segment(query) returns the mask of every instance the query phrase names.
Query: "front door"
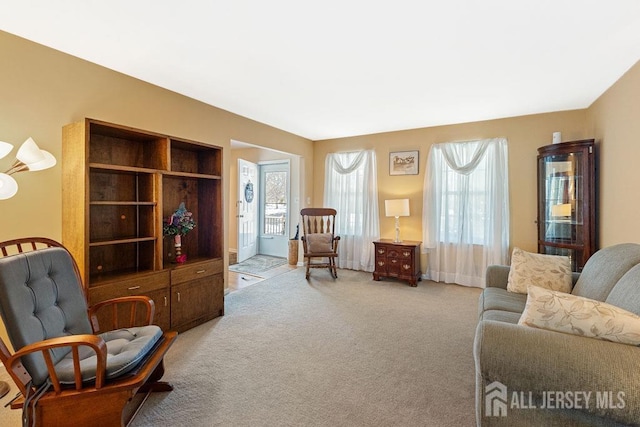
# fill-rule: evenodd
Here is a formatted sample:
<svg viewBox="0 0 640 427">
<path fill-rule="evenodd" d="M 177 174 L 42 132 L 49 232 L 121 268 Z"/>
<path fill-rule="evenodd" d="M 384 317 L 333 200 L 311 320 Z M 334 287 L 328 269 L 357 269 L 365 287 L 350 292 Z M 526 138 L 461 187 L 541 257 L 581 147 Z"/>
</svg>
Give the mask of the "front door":
<svg viewBox="0 0 640 427">
<path fill-rule="evenodd" d="M 259 189 L 258 184 L 258 165 L 242 159 L 238 159 L 238 192 L 237 197 L 238 251 L 238 263 L 257 254 L 257 239 L 258 193 Z"/>
<path fill-rule="evenodd" d="M 260 215 L 259 250 L 260 254 L 282 257 L 288 257 L 289 223 L 289 181 L 290 163 L 286 162 L 260 164 Z"/>
</svg>

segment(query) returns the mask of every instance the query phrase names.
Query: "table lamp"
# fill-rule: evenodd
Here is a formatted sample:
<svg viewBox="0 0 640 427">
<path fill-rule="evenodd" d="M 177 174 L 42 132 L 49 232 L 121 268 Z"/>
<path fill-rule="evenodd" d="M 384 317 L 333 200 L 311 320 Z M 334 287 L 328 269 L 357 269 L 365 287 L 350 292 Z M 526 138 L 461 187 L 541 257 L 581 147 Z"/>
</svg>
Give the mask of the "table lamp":
<svg viewBox="0 0 640 427">
<path fill-rule="evenodd" d="M 385 212 L 387 217 L 395 217 L 395 238 L 394 243 L 401 243 L 400 237 L 399 218 L 401 216 L 410 216 L 409 199 L 393 199 L 391 200 L 385 200 Z"/>
</svg>

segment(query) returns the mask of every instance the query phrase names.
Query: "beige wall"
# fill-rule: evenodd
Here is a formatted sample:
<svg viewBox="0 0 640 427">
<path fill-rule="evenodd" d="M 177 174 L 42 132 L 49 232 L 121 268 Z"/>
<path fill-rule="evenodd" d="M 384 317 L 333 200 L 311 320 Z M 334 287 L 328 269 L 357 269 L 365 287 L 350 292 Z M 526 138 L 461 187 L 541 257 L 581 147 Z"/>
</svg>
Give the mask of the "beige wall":
<svg viewBox="0 0 640 427">
<path fill-rule="evenodd" d="M 0 31 L 0 51 L 3 59 L 0 69 L 0 139 L 14 144 L 17 148 L 0 162 L 0 171 L 8 169 L 20 144 L 31 135 L 43 149 L 50 151 L 60 162 L 62 126 L 88 117 L 217 145 L 224 147 L 224 180 L 229 178 L 230 141 L 234 139 L 296 154 L 309 161 L 313 154 L 313 142 L 205 104 L 192 99 L 8 34 Z M 50 170 L 14 175 L 20 188 L 16 197 L 0 202 L 0 240 L 37 235 L 61 240 L 61 168 L 59 164 Z M 310 194 L 313 170 L 310 164 L 303 167 Z M 225 182 L 224 200 L 225 212 L 229 211 L 229 190 Z M 228 247 L 229 227 L 225 224 L 224 247 Z M 4 330 L 0 326 L 0 336 L 4 336 Z"/>
<path fill-rule="evenodd" d="M 377 163 L 381 236 L 385 238 L 394 238 L 395 219 L 384 217 L 384 199 L 409 198 L 411 217 L 400 219 L 402 239 L 422 241 L 422 195 L 426 162 L 430 146 L 436 143 L 498 137 L 508 138 L 511 218 L 511 244 L 531 251 L 537 251 L 537 229 L 536 225 L 537 207 L 536 166 L 537 148 L 551 143 L 553 131 L 562 131 L 563 140 L 574 140 L 589 137 L 586 131 L 585 110 L 571 111 L 525 116 L 455 125 L 419 129 L 316 142 L 314 146 L 314 203 L 321 206 L 324 182 L 317 177 L 324 176 L 324 161 L 327 153 L 363 149 L 372 149 L 376 151 Z M 419 174 L 410 176 L 389 176 L 389 152 L 419 150 Z M 422 263 L 425 272 L 425 258 Z"/>
<path fill-rule="evenodd" d="M 640 231 L 635 223 L 640 203 L 637 187 L 640 171 L 636 164 L 640 148 L 636 140 L 640 132 L 640 65 L 636 65 L 587 110 L 560 112 L 323 141 L 316 143 L 280 130 L 264 125 L 5 33 L 0 31 L 0 51 L 5 59 L 0 67 L 0 139 L 18 145 L 30 136 L 60 160 L 62 125 L 88 117 L 214 144 L 224 147 L 224 180 L 231 179 L 230 140 L 234 139 L 300 156 L 301 184 L 301 205 L 308 195 L 316 206 L 322 203 L 325 155 L 330 152 L 373 148 L 378 156 L 379 195 L 382 237 L 393 237 L 393 219 L 384 217 L 384 199 L 410 197 L 412 217 L 402 219 L 403 238 L 420 240 L 422 191 L 426 159 L 431 143 L 505 136 L 509 141 L 511 216 L 511 244 L 525 249 L 536 250 L 536 148 L 551 142 L 551 132 L 561 131 L 565 140 L 594 137 L 598 138 L 600 153 L 600 241 L 602 246 L 624 241 L 640 242 Z M 61 239 L 61 169 L 59 165 L 50 170 L 16 175 L 20 190 L 14 198 L 0 202 L 0 240 L 35 235 Z M 415 176 L 388 176 L 389 151 L 420 150 L 420 174 Z M 224 192 L 225 221 L 229 223 L 235 199 L 230 198 L 228 183 Z M 7 169 L 16 151 L 0 161 L 0 170 Z M 225 247 L 230 247 L 230 226 L 225 224 Z"/>
<path fill-rule="evenodd" d="M 6 59 L 0 68 L 0 83 L 2 98 L 0 105 L 0 139 L 18 146 L 31 135 L 41 147 L 51 152 L 61 161 L 61 130 L 64 125 L 87 117 L 213 144 L 224 147 L 224 178 L 229 178 L 230 139 L 245 141 L 276 150 L 286 150 L 307 159 L 312 157 L 313 143 L 308 140 L 202 103 L 192 99 L 5 33 L 0 32 L 0 50 Z M 14 175 L 20 187 L 18 194 L 11 199 L 0 202 L 0 241 L 34 234 L 61 240 L 61 168 L 59 164 L 51 170 Z M 0 162 L 0 169 L 7 169 L 15 155 L 16 149 Z M 305 167 L 307 175 L 306 180 L 311 183 L 312 165 Z M 225 210 L 229 209 L 228 183 L 225 189 Z M 225 235 L 225 247 L 229 243 Z"/>
<path fill-rule="evenodd" d="M 623 242 L 640 242 L 640 227 L 638 223 L 638 214 L 640 210 L 640 168 L 637 163 L 640 158 L 640 62 L 638 62 L 594 103 L 587 111 L 589 133 L 595 137 L 599 152 L 599 210 L 600 248 Z"/>
</svg>

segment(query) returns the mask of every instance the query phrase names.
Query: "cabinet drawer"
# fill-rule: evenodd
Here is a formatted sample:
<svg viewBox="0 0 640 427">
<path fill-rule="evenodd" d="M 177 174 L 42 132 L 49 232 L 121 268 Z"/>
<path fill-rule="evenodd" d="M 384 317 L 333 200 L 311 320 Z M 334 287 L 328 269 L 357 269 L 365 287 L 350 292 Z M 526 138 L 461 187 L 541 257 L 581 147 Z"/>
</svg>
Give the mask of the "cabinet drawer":
<svg viewBox="0 0 640 427">
<path fill-rule="evenodd" d="M 414 252 L 412 249 L 405 249 L 407 248 L 399 250 L 401 258 L 405 259 L 406 260 L 412 260 Z"/>
<path fill-rule="evenodd" d="M 179 266 L 172 270 L 171 271 L 171 284 L 174 285 L 205 277 L 222 272 L 223 268 L 223 263 L 222 259 L 215 259 L 217 260 L 212 260 Z"/>
<path fill-rule="evenodd" d="M 135 295 L 145 295 L 152 291 L 168 287 L 170 277 L 168 271 L 161 271 L 137 276 L 107 283 L 89 289 L 89 304 L 95 304 L 95 303 L 116 297 Z"/>
</svg>

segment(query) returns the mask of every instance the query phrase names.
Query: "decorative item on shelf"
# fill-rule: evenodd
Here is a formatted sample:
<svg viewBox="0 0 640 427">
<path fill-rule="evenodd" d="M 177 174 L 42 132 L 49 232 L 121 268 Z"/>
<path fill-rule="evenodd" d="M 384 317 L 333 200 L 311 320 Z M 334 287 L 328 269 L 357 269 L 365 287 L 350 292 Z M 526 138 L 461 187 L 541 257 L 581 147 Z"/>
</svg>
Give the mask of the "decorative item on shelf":
<svg viewBox="0 0 640 427">
<path fill-rule="evenodd" d="M 410 216 L 409 199 L 393 199 L 391 200 L 385 200 L 385 211 L 387 217 L 395 217 L 395 238 L 394 243 L 401 243 L 400 237 L 399 218 L 401 216 Z"/>
<path fill-rule="evenodd" d="M 191 212 L 186 209 L 184 202 L 182 202 L 174 213 L 163 222 L 163 236 L 173 236 L 175 252 L 175 261 L 178 263 L 184 263 L 187 259 L 187 255 L 182 253 L 182 236 L 184 236 L 196 227 L 196 223 Z"/>
<path fill-rule="evenodd" d="M 0 200 L 8 199 L 14 196 L 18 190 L 18 185 L 15 179 L 11 175 L 24 171 L 35 171 L 47 169 L 56 165 L 56 158 L 50 153 L 39 148 L 33 139 L 30 136 L 21 146 L 18 151 L 14 162 L 8 170 L 0 174 Z M 0 159 L 5 157 L 13 148 L 13 145 L 0 141 Z"/>
<path fill-rule="evenodd" d="M 553 144 L 557 144 L 562 142 L 562 139 L 561 132 L 553 132 L 552 137 L 552 142 Z"/>
</svg>

